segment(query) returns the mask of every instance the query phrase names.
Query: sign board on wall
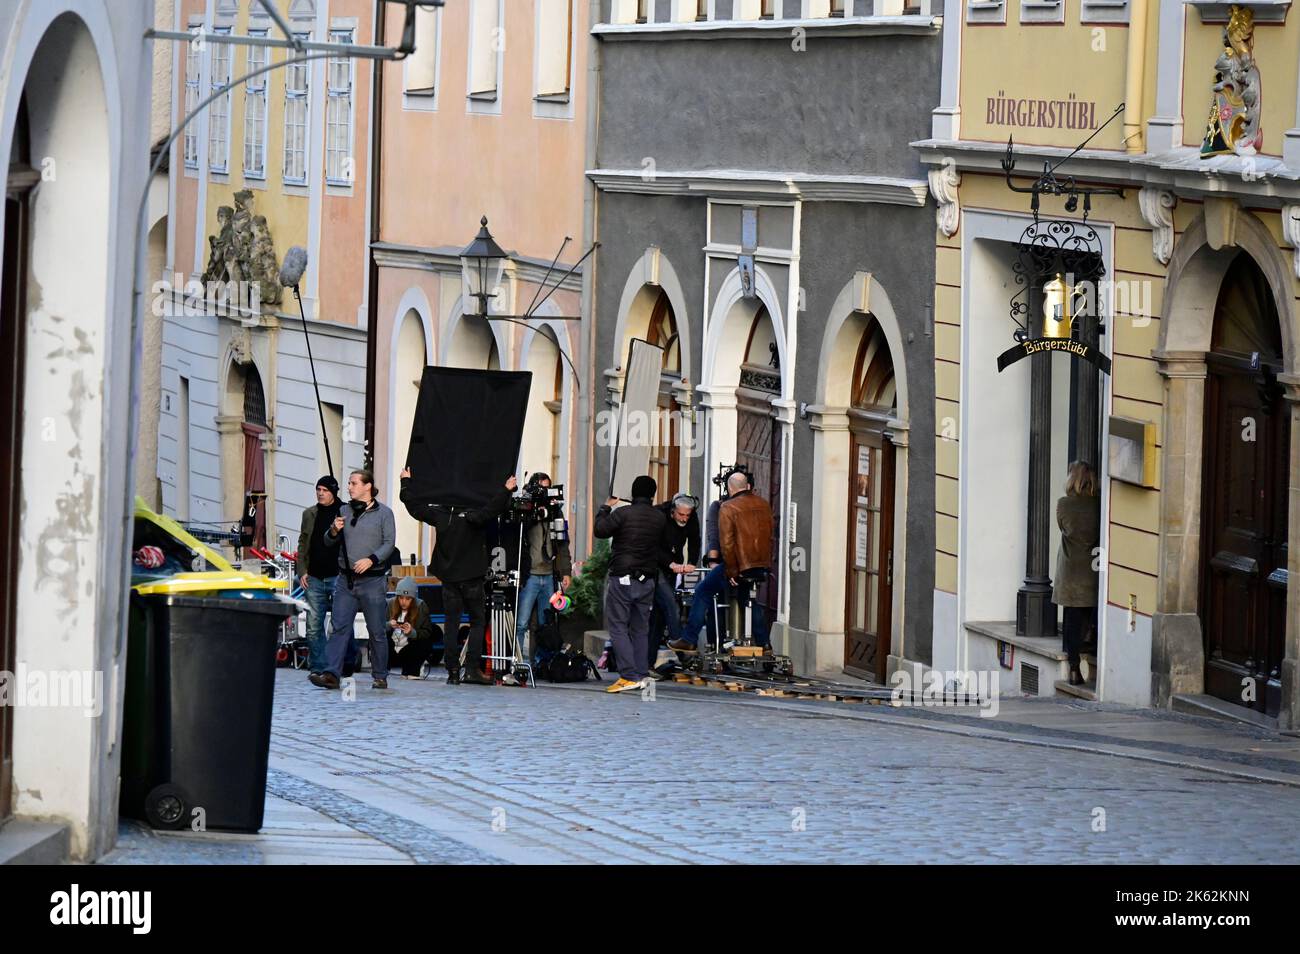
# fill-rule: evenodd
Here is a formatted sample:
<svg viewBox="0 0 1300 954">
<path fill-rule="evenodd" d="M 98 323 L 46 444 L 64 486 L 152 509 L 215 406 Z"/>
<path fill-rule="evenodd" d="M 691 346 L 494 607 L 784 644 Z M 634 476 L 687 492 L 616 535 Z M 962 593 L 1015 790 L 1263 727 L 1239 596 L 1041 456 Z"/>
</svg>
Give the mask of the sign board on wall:
<svg viewBox="0 0 1300 954">
<path fill-rule="evenodd" d="M 1112 478 L 1143 487 L 1154 487 L 1156 477 L 1155 424 L 1140 420 L 1111 416 L 1108 425 L 1108 458 L 1109 474 Z"/>
</svg>

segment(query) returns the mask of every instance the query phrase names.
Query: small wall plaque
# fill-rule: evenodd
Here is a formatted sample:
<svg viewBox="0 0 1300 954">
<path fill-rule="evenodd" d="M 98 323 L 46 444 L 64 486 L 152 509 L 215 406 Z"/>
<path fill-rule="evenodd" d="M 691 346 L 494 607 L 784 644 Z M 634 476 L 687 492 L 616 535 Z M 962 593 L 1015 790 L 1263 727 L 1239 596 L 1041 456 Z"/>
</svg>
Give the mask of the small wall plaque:
<svg viewBox="0 0 1300 954">
<path fill-rule="evenodd" d="M 1156 426 L 1152 422 L 1112 416 L 1109 418 L 1108 439 L 1109 474 L 1112 478 L 1143 487 L 1151 488 L 1156 486 Z"/>
</svg>

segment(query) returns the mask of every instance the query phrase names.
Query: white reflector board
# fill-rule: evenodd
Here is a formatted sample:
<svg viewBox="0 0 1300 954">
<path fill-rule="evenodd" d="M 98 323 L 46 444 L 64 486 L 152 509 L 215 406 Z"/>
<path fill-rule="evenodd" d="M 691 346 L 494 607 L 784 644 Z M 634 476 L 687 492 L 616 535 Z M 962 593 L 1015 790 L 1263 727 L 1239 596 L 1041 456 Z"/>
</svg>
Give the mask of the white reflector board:
<svg viewBox="0 0 1300 954">
<path fill-rule="evenodd" d="M 635 337 L 630 343 L 612 465 L 610 496 L 630 501 L 632 483 L 639 476 L 648 474 L 657 421 L 659 387 L 664 348 Z"/>
</svg>

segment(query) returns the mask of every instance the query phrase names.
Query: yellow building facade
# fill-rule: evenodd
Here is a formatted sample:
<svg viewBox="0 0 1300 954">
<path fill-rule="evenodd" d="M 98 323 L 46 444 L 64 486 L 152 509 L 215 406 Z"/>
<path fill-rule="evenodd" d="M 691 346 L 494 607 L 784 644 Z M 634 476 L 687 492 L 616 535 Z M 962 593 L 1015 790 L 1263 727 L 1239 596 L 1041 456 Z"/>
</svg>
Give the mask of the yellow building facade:
<svg viewBox="0 0 1300 954">
<path fill-rule="evenodd" d="M 1300 118 L 1296 88 L 1300 22 L 1280 3 L 1226 4 L 1161 0 L 950 3 L 945 8 L 943 100 L 935 111 L 932 139 L 917 143 L 937 205 L 935 290 L 936 476 L 935 669 L 999 669 L 1003 693 L 1041 695 L 1062 692 L 1141 706 L 1174 706 L 1292 727 L 1300 723 L 1300 311 Z M 1090 198 L 1088 217 L 1105 275 L 1096 288 L 1102 352 L 1112 360 L 1111 374 L 1099 376 L 1095 467 L 1101 477 L 1102 530 L 1094 566 L 1099 576 L 1098 648 L 1085 687 L 1069 687 L 1060 639 L 1017 636 L 1017 594 L 1026 578 L 1031 361 L 998 372 L 994 358 L 1015 343 L 1011 304 L 1019 290 L 1017 262 L 1033 217 L 1030 195 L 1012 191 L 1002 167 L 1010 138 L 1014 141 L 1014 185 L 1027 189 L 1048 165 L 1067 195 L 1042 195 L 1038 221 L 1083 224 L 1082 194 L 1067 209 L 1068 185 L 1124 192 Z M 1078 434 L 1069 357 L 1052 355 L 1050 500 L 1060 497 Z M 1054 575 L 1059 533 L 1051 521 L 1049 568 Z"/>
</svg>

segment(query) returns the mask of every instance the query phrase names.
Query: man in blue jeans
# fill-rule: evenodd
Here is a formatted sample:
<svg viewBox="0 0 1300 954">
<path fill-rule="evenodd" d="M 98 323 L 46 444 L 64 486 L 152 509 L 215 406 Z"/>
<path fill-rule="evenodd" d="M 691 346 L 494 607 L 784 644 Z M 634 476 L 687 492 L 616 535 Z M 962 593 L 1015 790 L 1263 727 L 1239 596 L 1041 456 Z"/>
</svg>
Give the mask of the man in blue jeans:
<svg viewBox="0 0 1300 954">
<path fill-rule="evenodd" d="M 339 570 L 336 550 L 325 545 L 324 535 L 339 513 L 341 504 L 338 498 L 339 484 L 332 475 L 324 475 L 316 484 L 317 504 L 303 511 L 296 560 L 296 571 L 310 608 L 306 623 L 306 637 L 309 648 L 309 672 L 318 672 L 326 668 L 324 624 L 325 615 L 330 611 L 331 597 Z"/>
<path fill-rule="evenodd" d="M 726 486 L 727 495 L 710 505 L 706 526 L 707 560 L 717 561 L 695 588 L 688 620 L 680 638 L 669 643 L 669 648 L 679 651 L 692 651 L 697 649 L 700 631 L 707 625 L 710 640 L 715 639 L 715 597 L 721 596 L 723 604 L 727 602 L 729 581 L 722 559 L 719 524 L 720 510 L 732 494 L 750 493 L 753 488 L 742 471 L 729 475 Z M 752 634 L 756 645 L 766 645 L 768 636 L 767 626 L 762 608 L 757 601 L 751 599 Z"/>
<path fill-rule="evenodd" d="M 534 641 L 524 659 L 536 658 L 547 617 L 550 599 L 557 589 L 557 577 L 563 589 L 567 590 L 571 583 L 572 562 L 568 542 L 564 540 L 553 540 L 548 520 L 533 520 L 525 529 L 523 551 L 520 556 L 520 580 L 519 601 L 516 625 L 516 640 L 522 651 L 530 615 L 535 615 L 536 623 Z M 530 478 L 526 492 L 531 488 L 551 488 L 551 477 L 538 471 Z M 547 649 L 558 650 L 560 646 L 548 646 Z"/>
<path fill-rule="evenodd" d="M 312 685 L 327 689 L 338 689 L 348 647 L 352 640 L 355 614 L 360 611 L 366 620 L 371 657 L 372 689 L 388 689 L 388 647 L 386 626 L 388 561 L 395 547 L 395 520 L 392 510 L 375 499 L 373 474 L 358 469 L 351 474 L 348 485 L 351 500 L 325 533 L 325 544 L 338 552 L 339 568 L 332 600 L 332 627 L 326 650 L 326 669 L 309 676 Z"/>
</svg>

